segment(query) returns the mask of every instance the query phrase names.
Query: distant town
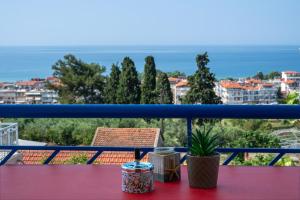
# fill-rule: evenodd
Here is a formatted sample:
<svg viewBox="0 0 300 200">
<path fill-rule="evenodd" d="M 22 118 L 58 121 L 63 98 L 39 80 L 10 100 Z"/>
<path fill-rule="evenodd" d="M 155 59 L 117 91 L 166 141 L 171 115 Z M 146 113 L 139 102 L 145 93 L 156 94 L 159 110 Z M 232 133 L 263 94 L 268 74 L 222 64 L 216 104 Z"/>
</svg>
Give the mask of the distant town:
<svg viewBox="0 0 300 200">
<path fill-rule="evenodd" d="M 257 78 L 250 78 L 226 79 L 220 80 L 215 83 L 215 87 L 214 89 L 217 96 L 219 96 L 224 104 L 278 104 L 278 97 L 280 96 L 284 97 L 293 92 L 300 93 L 300 72 L 292 71 L 281 71 L 281 77 L 277 77 L 273 79 L 262 80 Z M 44 79 L 40 78 L 33 78 L 27 81 L 7 82 L 0 82 L 0 104 L 59 104 L 59 97 L 56 91 L 49 89 L 48 85 L 60 85 L 60 80 L 54 77 L 48 77 Z M 181 104 L 181 100 L 190 89 L 190 87 L 186 76 L 180 76 L 176 77 L 168 77 L 173 95 L 173 104 Z"/>
</svg>

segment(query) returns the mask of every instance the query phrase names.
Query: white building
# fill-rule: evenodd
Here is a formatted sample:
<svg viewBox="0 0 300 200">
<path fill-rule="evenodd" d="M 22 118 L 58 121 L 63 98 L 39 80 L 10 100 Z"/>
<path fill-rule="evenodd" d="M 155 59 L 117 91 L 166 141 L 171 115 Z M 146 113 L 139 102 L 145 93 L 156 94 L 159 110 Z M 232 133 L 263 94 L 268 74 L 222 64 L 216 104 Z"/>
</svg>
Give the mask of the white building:
<svg viewBox="0 0 300 200">
<path fill-rule="evenodd" d="M 217 83 L 215 89 L 216 95 L 222 98 L 221 99 L 224 104 L 276 104 L 277 102 L 276 98 L 278 89 L 272 84 L 253 79 L 243 81 L 234 81 L 224 80 Z"/>
<path fill-rule="evenodd" d="M 285 71 L 283 72 L 282 73 L 281 88 L 281 92 L 285 94 L 287 94 L 291 92 L 296 92 L 300 93 L 300 72 L 290 71 Z"/>
<path fill-rule="evenodd" d="M 168 79 L 170 83 L 171 90 L 173 95 L 173 100 L 174 104 L 180 104 L 180 98 L 184 96 L 189 89 L 189 88 L 187 84 L 187 79 L 184 77 L 169 77 Z"/>
<path fill-rule="evenodd" d="M 0 104 L 15 104 L 16 98 L 16 90 L 4 89 L 0 89 Z"/>
<path fill-rule="evenodd" d="M 42 92 L 41 96 L 41 100 L 42 104 L 57 104 L 58 102 L 58 93 L 56 91 L 52 90 L 46 90 Z"/>
<path fill-rule="evenodd" d="M 182 80 L 175 85 L 175 93 L 173 94 L 175 98 L 174 99 L 174 104 L 181 104 L 181 103 L 180 99 L 183 98 L 190 89 L 190 87 L 187 80 L 185 79 L 183 80 Z"/>
</svg>

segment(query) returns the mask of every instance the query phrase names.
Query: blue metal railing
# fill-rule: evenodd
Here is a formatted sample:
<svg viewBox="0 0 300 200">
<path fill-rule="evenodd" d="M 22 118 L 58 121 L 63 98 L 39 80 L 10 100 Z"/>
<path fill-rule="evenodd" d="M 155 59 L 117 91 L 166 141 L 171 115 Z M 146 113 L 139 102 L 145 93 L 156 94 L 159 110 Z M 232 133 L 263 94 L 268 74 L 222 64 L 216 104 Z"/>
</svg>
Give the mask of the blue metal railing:
<svg viewBox="0 0 300 200">
<path fill-rule="evenodd" d="M 220 118 L 251 119 L 300 119 L 300 105 L 0 105 L 0 118 L 88 118 L 187 118 L 187 125 L 188 147 L 191 145 L 192 123 L 192 118 Z M 11 151 L 0 163 L 0 165 L 4 165 L 14 153 L 19 150 L 51 150 L 54 152 L 44 161 L 44 165 L 50 163 L 60 151 L 95 151 L 96 153 L 88 160 L 87 164 L 92 164 L 103 151 L 133 151 L 135 147 L 125 147 L 77 146 L 0 146 L 0 149 Z M 240 153 L 275 153 L 279 154 L 268 164 L 272 167 L 282 156 L 288 153 L 300 153 L 300 149 L 260 148 L 219 148 L 217 152 L 224 153 L 232 153 L 225 161 L 224 165 L 228 164 Z M 142 152 L 141 158 L 154 148 L 144 148 L 140 148 Z M 179 152 L 187 152 L 187 148 L 182 147 L 174 149 Z M 186 155 L 182 157 L 181 162 L 185 162 Z"/>
</svg>

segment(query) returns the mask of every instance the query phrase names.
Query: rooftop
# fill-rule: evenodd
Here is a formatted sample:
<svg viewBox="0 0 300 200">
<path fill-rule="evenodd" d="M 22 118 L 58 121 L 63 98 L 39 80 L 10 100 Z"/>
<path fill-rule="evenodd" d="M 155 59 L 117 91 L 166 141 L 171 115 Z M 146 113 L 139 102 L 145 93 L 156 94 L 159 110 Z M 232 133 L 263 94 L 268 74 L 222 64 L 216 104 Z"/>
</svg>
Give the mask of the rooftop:
<svg viewBox="0 0 300 200">
<path fill-rule="evenodd" d="M 92 144 L 92 146 L 119 146 L 140 147 L 156 147 L 158 144 L 160 136 L 160 130 L 157 128 L 103 128 L 99 127 L 96 131 Z"/>
<path fill-rule="evenodd" d="M 300 72 L 294 71 L 283 71 L 283 73 L 288 74 L 300 74 Z"/>
</svg>

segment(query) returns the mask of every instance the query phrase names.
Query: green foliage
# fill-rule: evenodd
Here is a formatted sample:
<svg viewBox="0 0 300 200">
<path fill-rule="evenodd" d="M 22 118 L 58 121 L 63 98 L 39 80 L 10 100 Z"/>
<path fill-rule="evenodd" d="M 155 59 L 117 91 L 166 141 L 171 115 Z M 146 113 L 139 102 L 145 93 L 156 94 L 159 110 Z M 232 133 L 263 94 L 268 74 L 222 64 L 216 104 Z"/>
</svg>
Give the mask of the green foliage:
<svg viewBox="0 0 300 200">
<path fill-rule="evenodd" d="M 269 133 L 274 130 L 273 129 L 271 122 L 267 120 L 222 120 L 222 123 L 215 124 L 214 131 L 218 134 L 219 138 L 219 143 L 221 147 L 241 148 L 246 147 L 250 148 L 259 147 L 263 148 L 274 147 L 280 147 L 280 142 L 279 138 Z"/>
<path fill-rule="evenodd" d="M 288 94 L 288 95 L 283 101 L 284 104 L 292 104 L 290 105 L 295 104 L 300 104 L 299 93 L 295 92 L 292 92 Z"/>
<path fill-rule="evenodd" d="M 220 104 L 222 103 L 221 98 L 216 95 L 214 90 L 215 84 L 216 79 L 214 74 L 210 72 L 209 68 L 207 66 L 209 60 L 207 52 L 201 55 L 197 55 L 196 60 L 198 69 L 197 70 L 194 75 L 188 77 L 188 81 L 190 86 L 190 90 L 188 91 L 183 99 L 181 99 L 182 103 L 189 104 L 193 104 L 197 103 L 204 104 Z M 202 125 L 206 122 L 214 123 L 214 120 L 202 119 L 198 119 L 197 122 L 200 125 Z"/>
<path fill-rule="evenodd" d="M 178 70 L 171 72 L 167 72 L 167 76 L 170 77 L 176 77 L 174 78 L 182 77 L 186 77 L 186 74 L 184 72 L 176 71 Z"/>
<path fill-rule="evenodd" d="M 279 142 L 280 144 L 280 142 L 279 138 L 267 133 L 258 131 L 246 131 L 241 133 L 241 136 L 232 141 L 232 146 L 238 148 L 236 147 L 245 148 L 255 148 L 253 147 L 259 148 L 257 147 L 265 148 L 269 148 L 274 147 L 272 148 L 280 147 Z"/>
<path fill-rule="evenodd" d="M 252 77 L 255 79 L 265 80 L 264 79 L 264 74 L 262 72 L 258 72 L 255 76 Z"/>
<path fill-rule="evenodd" d="M 117 91 L 119 86 L 119 82 L 120 74 L 121 73 L 119 68 L 117 65 L 113 64 L 111 69 L 111 73 L 110 74 L 108 78 L 107 76 L 107 82 L 106 82 L 104 91 L 105 97 L 104 96 L 105 103 L 110 104 L 116 104 L 117 102 Z"/>
<path fill-rule="evenodd" d="M 186 121 L 183 119 L 164 119 L 164 125 L 165 123 L 163 135 L 164 137 L 164 146 L 180 146 L 186 146 L 187 144 L 186 124 Z"/>
<path fill-rule="evenodd" d="M 300 120 L 296 120 L 293 125 L 298 129 L 300 129 Z"/>
<path fill-rule="evenodd" d="M 138 78 L 138 74 L 135 67 L 134 63 L 129 57 L 125 57 L 123 60 L 122 64 L 122 70 L 120 75 L 120 79 L 119 86 L 117 93 L 117 102 L 120 104 L 139 104 L 140 102 L 140 92 L 141 94 L 140 86 L 140 82 Z"/>
<path fill-rule="evenodd" d="M 60 60 L 53 65 L 52 68 L 54 71 L 53 76 L 60 79 L 61 83 L 59 86 L 53 86 L 49 85 L 50 88 L 58 91 L 61 103 L 83 103 L 88 104 L 99 103 L 103 103 L 104 78 L 102 74 L 106 68 L 94 63 L 89 64 L 84 62 L 77 58 L 73 55 L 66 55 L 63 60 Z"/>
<path fill-rule="evenodd" d="M 215 84 L 216 78 L 215 80 L 215 75 L 209 71 L 209 68 L 205 65 L 207 65 L 209 61 L 207 52 L 201 55 L 197 55 L 196 60 L 198 69 L 194 75 L 188 77 L 188 81 L 191 87 L 184 98 L 183 99 L 183 103 L 193 104 L 197 103 L 206 104 L 218 104 L 222 103 L 219 97 L 215 94 L 214 90 Z"/>
<path fill-rule="evenodd" d="M 235 165 L 256 166 L 268 166 L 269 163 L 274 159 L 274 155 L 270 154 L 265 154 L 267 155 L 261 154 L 257 154 L 253 156 L 246 160 L 240 161 L 236 160 L 232 163 Z M 276 162 L 275 166 L 296 166 L 297 163 L 290 157 L 288 156 L 284 156 L 277 162 Z"/>
<path fill-rule="evenodd" d="M 281 77 L 281 73 L 280 72 L 273 71 L 273 72 L 268 73 L 270 74 L 263 74 L 262 72 L 258 72 L 254 77 L 253 75 L 253 78 L 263 80 L 267 80 L 272 79 L 279 78 Z"/>
<path fill-rule="evenodd" d="M 205 131 L 205 126 L 203 126 L 203 130 L 199 129 L 196 129 L 196 133 L 193 133 L 192 136 L 192 147 L 191 145 L 190 151 L 191 155 L 196 156 L 210 156 L 215 154 L 216 153 L 216 149 L 218 146 L 218 138 L 216 134 L 213 135 L 211 132 L 213 128 L 214 127 L 211 127 L 206 130 Z"/>
<path fill-rule="evenodd" d="M 87 154 L 83 153 L 79 153 L 79 154 L 73 156 L 68 160 L 63 164 L 86 164 L 88 160 L 88 158 Z"/>
<path fill-rule="evenodd" d="M 173 97 L 172 92 L 170 86 L 170 82 L 169 82 L 167 74 L 162 72 L 163 73 L 159 73 L 157 81 L 157 88 L 156 88 L 158 100 L 156 101 L 161 104 L 172 104 L 173 102 Z"/>
<path fill-rule="evenodd" d="M 79 119 L 81 120 L 75 119 L 39 119 L 29 120 L 17 119 L 19 120 L 12 120 L 19 123 L 19 137 L 22 139 L 37 141 L 45 142 L 60 145 L 90 145 L 95 131 L 98 126 L 103 126 L 108 125 L 106 119 L 101 120 L 95 119 Z"/>
<path fill-rule="evenodd" d="M 144 75 L 142 84 L 141 89 L 141 103 L 144 104 L 153 104 L 157 103 L 156 90 L 155 92 L 156 86 L 156 70 L 154 58 L 151 56 L 149 56 L 145 58 Z"/>
<path fill-rule="evenodd" d="M 267 75 L 266 75 L 265 79 L 271 79 L 280 78 L 281 77 L 281 73 L 276 71 L 274 71 L 272 72 Z"/>
</svg>

